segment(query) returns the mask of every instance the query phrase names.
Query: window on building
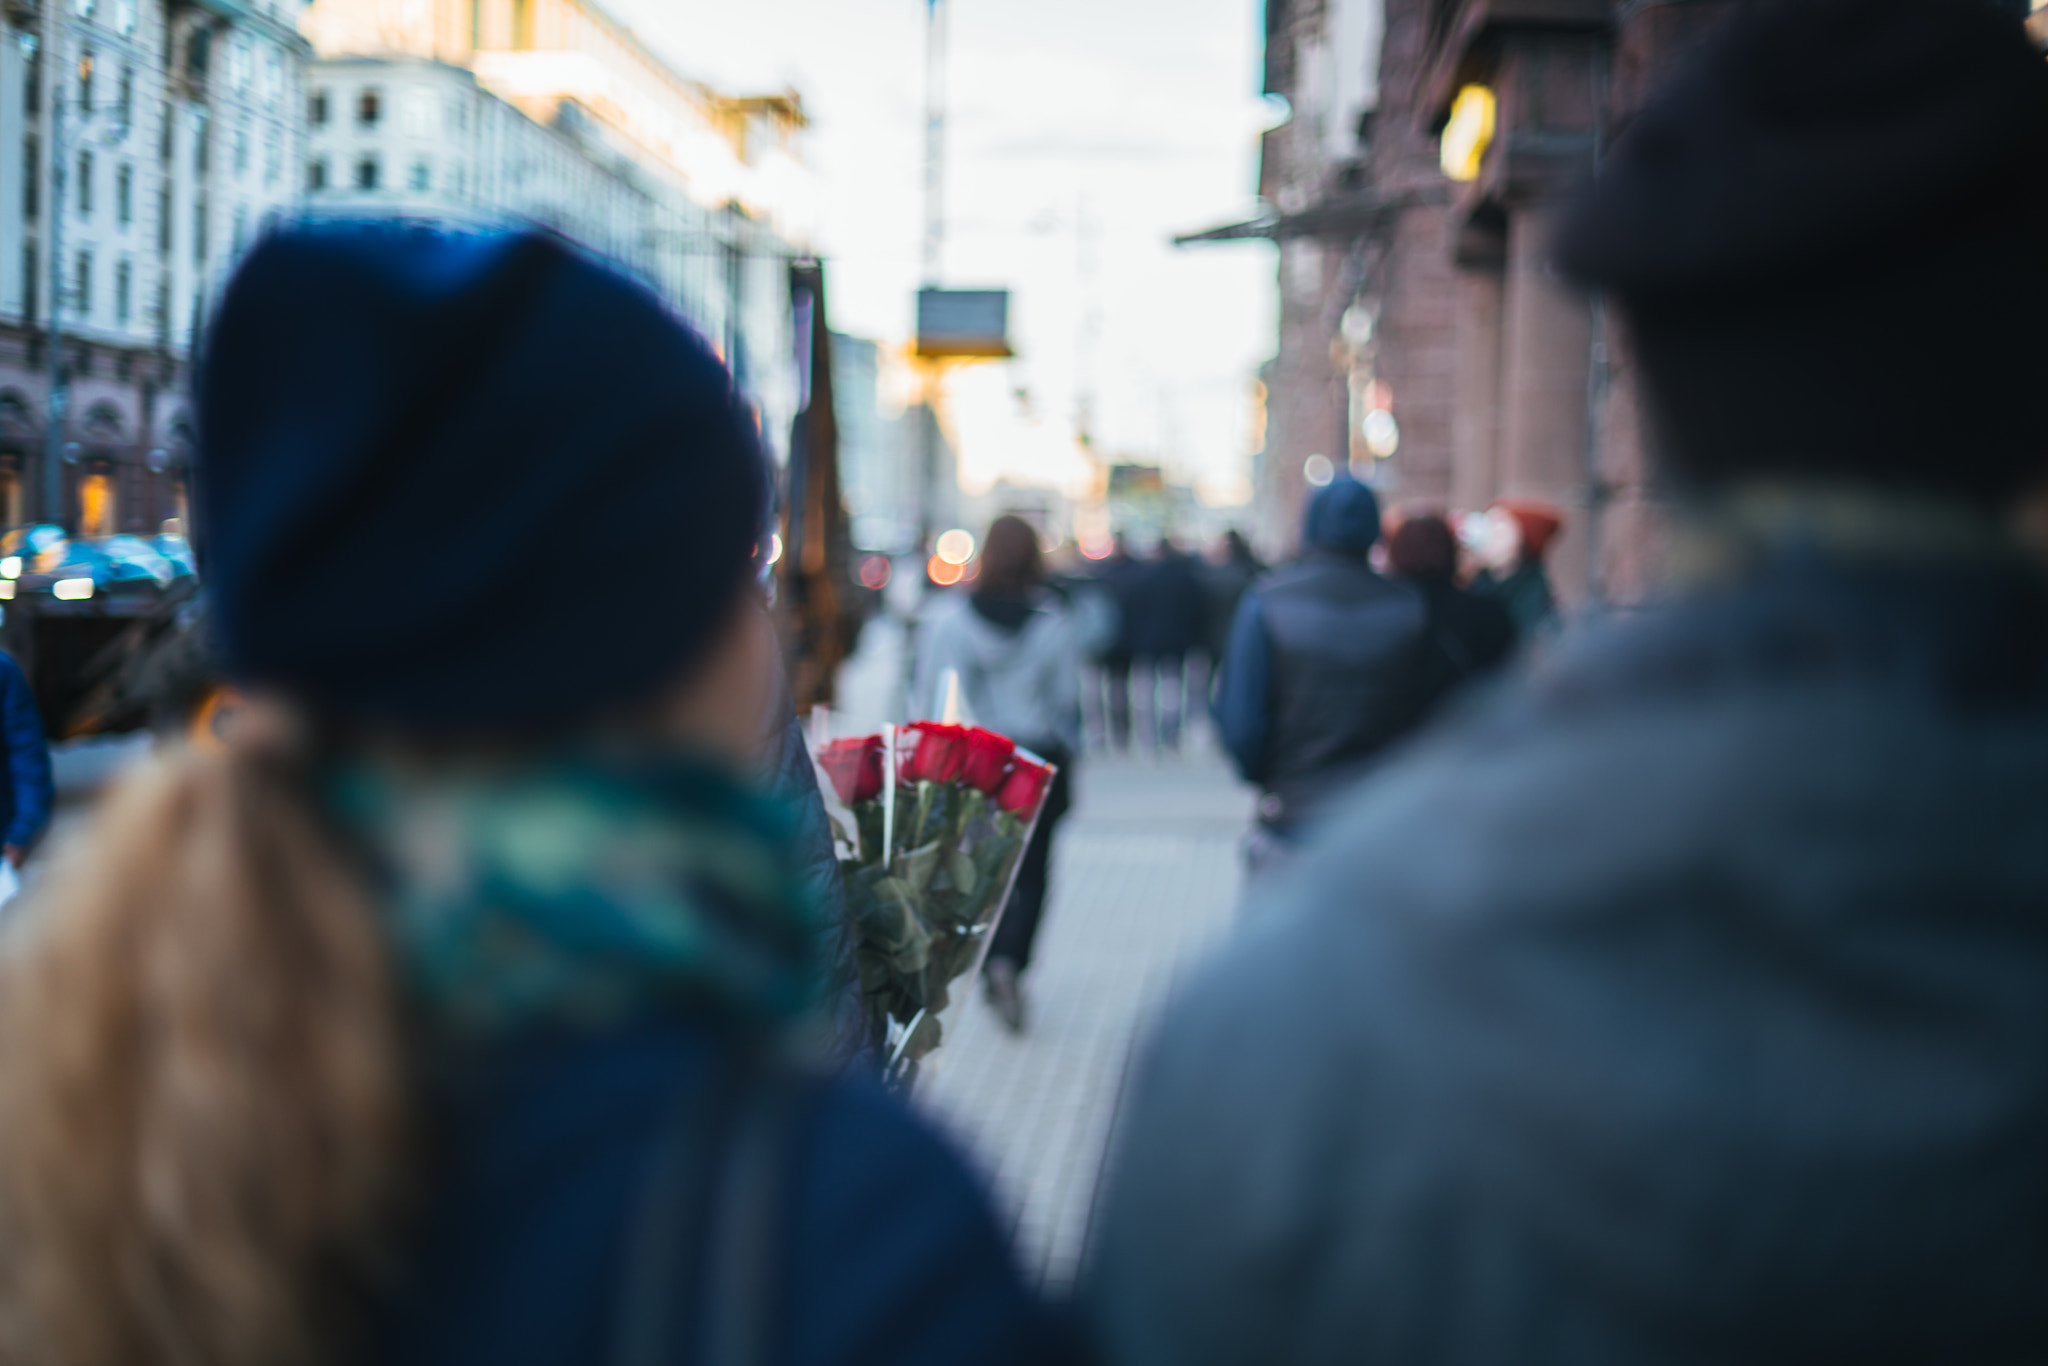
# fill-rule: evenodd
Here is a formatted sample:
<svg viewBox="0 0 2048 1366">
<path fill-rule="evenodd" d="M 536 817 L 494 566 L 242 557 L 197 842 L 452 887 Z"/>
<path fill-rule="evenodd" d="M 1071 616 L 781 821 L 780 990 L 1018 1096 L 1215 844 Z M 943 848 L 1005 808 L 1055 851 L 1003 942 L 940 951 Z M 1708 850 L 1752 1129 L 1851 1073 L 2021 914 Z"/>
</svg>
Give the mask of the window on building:
<svg viewBox="0 0 2048 1366">
<path fill-rule="evenodd" d="M 194 238 L 193 247 L 193 258 L 197 263 L 204 264 L 208 256 L 208 207 L 206 198 L 202 195 L 197 197 L 194 204 L 193 225 Z"/>
<path fill-rule="evenodd" d="M 373 127 L 380 123 L 382 115 L 382 101 L 380 89 L 368 88 L 360 92 L 357 103 L 357 124 L 366 127 Z"/>
<path fill-rule="evenodd" d="M 430 189 L 431 181 L 431 169 L 428 162 L 422 160 L 414 163 L 410 173 L 410 188 L 416 192 L 424 192 Z"/>
<path fill-rule="evenodd" d="M 172 313 L 170 285 L 167 279 L 159 283 L 155 308 L 155 331 L 159 345 L 168 345 L 172 330 Z"/>
<path fill-rule="evenodd" d="M 78 484 L 78 524 L 80 537 L 100 537 L 113 535 L 117 531 L 114 481 L 109 473 L 97 471 L 82 475 Z"/>
<path fill-rule="evenodd" d="M 22 199 L 24 217 L 31 220 L 38 218 L 41 182 L 39 140 L 33 136 L 24 139 L 23 164 Z"/>
<path fill-rule="evenodd" d="M 124 35 L 133 35 L 137 25 L 137 0 L 115 0 L 113 24 L 117 31 Z"/>
<path fill-rule="evenodd" d="M 93 105 L 94 74 L 95 56 L 89 49 L 81 53 L 77 69 L 78 73 L 77 93 L 78 107 L 82 110 L 90 110 Z"/>
<path fill-rule="evenodd" d="M 117 224 L 124 229 L 132 225 L 133 171 L 131 165 L 124 163 L 117 169 L 115 185 Z"/>
<path fill-rule="evenodd" d="M 80 318 L 89 318 L 93 309 L 93 253 L 89 250 L 82 250 L 77 254 L 73 292 L 73 305 Z"/>
<path fill-rule="evenodd" d="M 39 116 L 41 100 L 41 80 L 42 64 L 40 48 L 27 58 L 26 65 L 24 87 L 24 112 L 31 117 Z"/>
<path fill-rule="evenodd" d="M 117 117 L 121 127 L 124 131 L 133 124 L 134 76 L 132 69 L 123 67 L 118 87 L 117 106 Z"/>
<path fill-rule="evenodd" d="M 281 172 L 281 140 L 276 131 L 266 134 L 264 180 L 266 185 L 275 184 Z"/>
<path fill-rule="evenodd" d="M 75 12 L 79 18 L 89 20 L 93 17 L 97 7 L 96 0 L 75 0 Z"/>
<path fill-rule="evenodd" d="M 358 190 L 373 191 L 379 189 L 380 175 L 380 164 L 376 156 L 365 156 L 357 162 L 355 170 L 355 185 Z"/>
<path fill-rule="evenodd" d="M 323 191 L 329 186 L 329 171 L 328 162 L 323 158 L 317 158 L 308 163 L 307 184 L 309 191 Z"/>
<path fill-rule="evenodd" d="M 172 191 L 167 185 L 159 189 L 158 198 L 158 247 L 160 255 L 167 257 L 173 249 L 174 221 Z"/>
<path fill-rule="evenodd" d="M 23 279 L 24 321 L 32 325 L 39 321 L 39 294 L 41 279 L 38 251 L 35 245 L 29 244 L 23 247 L 22 258 Z"/>
<path fill-rule="evenodd" d="M 235 137 L 233 155 L 233 167 L 235 175 L 239 177 L 245 174 L 248 168 L 250 149 L 247 128 L 237 128 Z"/>
<path fill-rule="evenodd" d="M 529 50 L 534 46 L 533 27 L 533 0 L 512 0 L 512 46 L 519 50 Z"/>
<path fill-rule="evenodd" d="M 237 207 L 232 219 L 232 251 L 235 256 L 239 256 L 246 246 L 248 230 L 248 215 L 245 207 Z"/>
<path fill-rule="evenodd" d="M 431 137 L 440 131 L 436 126 L 439 103 L 433 91 L 427 90 L 413 90 L 405 93 L 402 106 L 404 129 L 407 134 L 417 137 Z"/>
<path fill-rule="evenodd" d="M 91 151 L 80 151 L 77 164 L 77 211 L 80 218 L 89 219 L 93 211 L 94 187 L 94 159 Z"/>
<path fill-rule="evenodd" d="M 117 264 L 114 279 L 114 308 L 116 325 L 126 328 L 131 318 L 133 271 L 132 264 L 125 259 Z"/>
<path fill-rule="evenodd" d="M 160 125 L 159 160 L 167 166 L 173 161 L 175 144 L 175 115 L 174 106 L 167 101 L 162 105 Z"/>
<path fill-rule="evenodd" d="M 210 119 L 204 109 L 194 111 L 193 118 L 194 166 L 196 171 L 203 176 L 210 170 Z"/>
<path fill-rule="evenodd" d="M 187 71 L 190 76 L 203 80 L 208 73 L 212 42 L 212 31 L 207 28 L 199 28 L 192 33 L 188 41 L 186 56 Z"/>
<path fill-rule="evenodd" d="M 309 101 L 309 121 L 314 127 L 326 126 L 329 115 L 329 96 L 327 90 L 317 90 L 311 94 Z"/>
</svg>

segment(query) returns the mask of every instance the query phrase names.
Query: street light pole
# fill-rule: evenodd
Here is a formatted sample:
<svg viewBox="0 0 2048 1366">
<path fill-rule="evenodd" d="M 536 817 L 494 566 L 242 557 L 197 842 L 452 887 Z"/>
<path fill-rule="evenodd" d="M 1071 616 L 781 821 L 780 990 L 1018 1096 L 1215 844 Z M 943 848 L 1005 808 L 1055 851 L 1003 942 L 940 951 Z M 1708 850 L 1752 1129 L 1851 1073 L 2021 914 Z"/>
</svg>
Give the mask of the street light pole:
<svg viewBox="0 0 2048 1366">
<path fill-rule="evenodd" d="M 60 5 L 51 7 L 51 48 L 55 55 L 51 64 L 50 123 L 51 190 L 46 243 L 48 254 L 49 301 L 46 333 L 49 369 L 45 459 L 40 499 L 44 521 L 62 524 L 61 473 L 68 402 L 62 352 L 63 269 L 63 225 L 67 208 L 68 152 L 64 142 L 64 85 L 69 75 L 64 66 L 63 17 Z"/>
</svg>

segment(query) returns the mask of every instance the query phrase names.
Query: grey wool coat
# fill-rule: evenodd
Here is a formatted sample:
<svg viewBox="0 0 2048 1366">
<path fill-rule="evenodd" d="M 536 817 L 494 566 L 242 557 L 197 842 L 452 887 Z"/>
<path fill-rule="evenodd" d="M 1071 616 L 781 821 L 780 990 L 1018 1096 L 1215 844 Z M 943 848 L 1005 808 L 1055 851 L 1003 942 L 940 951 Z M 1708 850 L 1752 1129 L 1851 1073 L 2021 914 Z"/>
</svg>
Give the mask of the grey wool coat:
<svg viewBox="0 0 2048 1366">
<path fill-rule="evenodd" d="M 1084 1295 L 1109 1366 L 1554 1363 L 2001 1362 L 2048 1359 L 2048 589 L 2022 565 L 1843 568 L 1807 560 L 1566 641 L 1533 674 L 1413 747 L 1352 795 L 1229 947 L 1179 995 L 1133 1081 Z"/>
</svg>

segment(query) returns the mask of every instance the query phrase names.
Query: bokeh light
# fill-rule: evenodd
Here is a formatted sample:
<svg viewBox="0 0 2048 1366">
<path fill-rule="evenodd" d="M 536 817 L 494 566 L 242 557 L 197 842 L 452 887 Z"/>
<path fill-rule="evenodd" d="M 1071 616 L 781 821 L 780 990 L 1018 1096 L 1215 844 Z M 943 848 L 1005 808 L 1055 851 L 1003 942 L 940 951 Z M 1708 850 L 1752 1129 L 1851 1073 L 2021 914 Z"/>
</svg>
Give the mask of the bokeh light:
<svg viewBox="0 0 2048 1366">
<path fill-rule="evenodd" d="M 942 587 L 950 587 L 960 582 L 964 575 L 964 568 L 959 564 L 951 563 L 943 559 L 938 555 L 934 555 L 930 560 L 927 567 L 928 575 L 933 583 Z"/>
<path fill-rule="evenodd" d="M 858 580 L 865 587 L 871 590 L 878 591 L 886 587 L 891 578 L 892 566 L 888 557 L 878 554 L 868 555 L 861 563 L 858 572 Z"/>
<path fill-rule="evenodd" d="M 966 530 L 955 528 L 944 533 L 939 537 L 936 546 L 937 558 L 951 566 L 964 566 L 973 556 L 975 548 L 975 538 Z"/>
</svg>

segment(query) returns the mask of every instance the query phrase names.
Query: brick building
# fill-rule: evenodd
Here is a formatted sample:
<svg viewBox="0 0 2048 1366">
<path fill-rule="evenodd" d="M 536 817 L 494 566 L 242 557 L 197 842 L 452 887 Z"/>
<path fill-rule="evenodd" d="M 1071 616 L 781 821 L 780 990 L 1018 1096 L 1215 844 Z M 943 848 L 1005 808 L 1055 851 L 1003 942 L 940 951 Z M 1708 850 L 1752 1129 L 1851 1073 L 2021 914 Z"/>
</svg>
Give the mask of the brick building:
<svg viewBox="0 0 2048 1366">
<path fill-rule="evenodd" d="M 1282 320 L 1276 355 L 1267 372 L 1268 432 L 1258 494 L 1268 544 L 1290 546 L 1308 486 L 1344 465 L 1378 485 L 1387 501 L 1463 512 L 1502 496 L 1542 497 L 1568 510 L 1569 530 L 1552 555 L 1553 577 L 1566 602 L 1634 599 L 1647 588 L 1657 537 L 1624 341 L 1599 302 L 1558 282 L 1545 259 L 1554 212 L 1672 60 L 1727 12 L 1730 0 L 1617 3 L 1613 0 L 1267 0 L 1266 91 L 1287 100 L 1291 117 L 1265 137 L 1260 218 L 1186 240 L 1269 239 L 1278 245 Z"/>
</svg>

